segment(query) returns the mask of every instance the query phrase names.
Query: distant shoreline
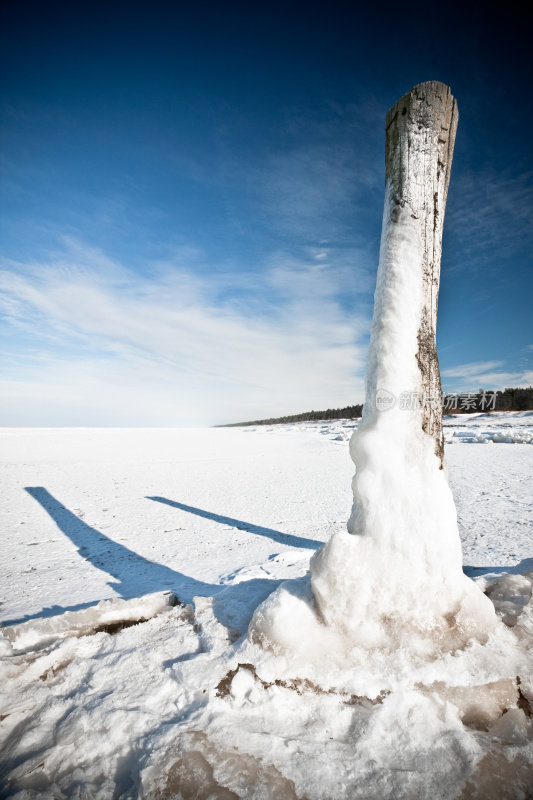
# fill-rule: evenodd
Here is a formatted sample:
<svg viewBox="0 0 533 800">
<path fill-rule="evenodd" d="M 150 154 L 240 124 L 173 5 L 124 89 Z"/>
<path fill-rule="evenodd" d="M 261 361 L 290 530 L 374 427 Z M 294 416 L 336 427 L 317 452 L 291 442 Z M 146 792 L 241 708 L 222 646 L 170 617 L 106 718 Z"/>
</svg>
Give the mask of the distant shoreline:
<svg viewBox="0 0 533 800">
<path fill-rule="evenodd" d="M 533 410 L 533 386 L 522 388 L 507 388 L 502 391 L 487 390 L 478 392 L 444 393 L 444 399 L 453 405 L 453 400 L 457 398 L 457 408 L 443 406 L 443 415 L 457 415 L 477 413 L 490 413 L 512 411 L 526 411 Z M 321 411 L 312 411 L 280 417 L 241 422 L 221 424 L 213 427 L 243 427 L 263 425 L 286 424 L 305 422 L 325 422 L 338 419 L 358 419 L 362 417 L 363 403 L 338 409 L 329 409 Z M 492 399 L 487 406 L 487 396 Z M 467 408 L 461 407 L 461 403 L 467 404 Z M 494 396 L 494 407 L 490 407 Z"/>
</svg>

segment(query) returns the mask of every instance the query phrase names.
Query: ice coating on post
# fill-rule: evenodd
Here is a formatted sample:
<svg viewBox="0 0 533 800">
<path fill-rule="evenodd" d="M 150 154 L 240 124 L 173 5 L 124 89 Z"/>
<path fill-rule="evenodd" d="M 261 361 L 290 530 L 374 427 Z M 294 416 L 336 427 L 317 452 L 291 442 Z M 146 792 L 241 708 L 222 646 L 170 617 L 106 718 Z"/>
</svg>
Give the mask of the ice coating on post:
<svg viewBox="0 0 533 800">
<path fill-rule="evenodd" d="M 349 445 L 356 469 L 353 485 L 354 503 L 347 530 L 335 534 L 311 559 L 310 575 L 299 581 L 287 581 L 257 609 L 250 627 L 251 638 L 272 649 L 297 652 L 308 660 L 354 649 L 401 651 L 428 658 L 457 649 L 474 637 L 483 641 L 497 622 L 492 604 L 462 572 L 462 556 L 455 506 L 444 469 L 440 385 L 435 335 L 443 218 L 457 121 L 457 107 L 448 87 L 435 81 L 419 84 L 395 104 L 387 116 L 386 189 L 381 246 L 368 360 L 366 395 L 363 418 Z M 421 407 L 416 398 L 435 399 Z"/>
<path fill-rule="evenodd" d="M 390 109 L 386 117 L 386 184 L 381 246 L 366 378 L 366 396 L 361 431 L 376 424 L 376 416 L 390 411 L 393 404 L 410 419 L 397 418 L 400 424 L 420 427 L 434 442 L 435 453 L 442 469 L 444 458 L 444 443 L 442 425 L 441 383 L 436 344 L 436 330 L 443 224 L 458 118 L 457 104 L 448 86 L 431 80 L 415 86 Z M 357 481 L 354 481 L 354 506 L 348 528 L 352 532 L 361 532 L 361 525 L 357 525 L 358 507 Z M 357 466 L 356 448 L 351 449 Z"/>
</svg>

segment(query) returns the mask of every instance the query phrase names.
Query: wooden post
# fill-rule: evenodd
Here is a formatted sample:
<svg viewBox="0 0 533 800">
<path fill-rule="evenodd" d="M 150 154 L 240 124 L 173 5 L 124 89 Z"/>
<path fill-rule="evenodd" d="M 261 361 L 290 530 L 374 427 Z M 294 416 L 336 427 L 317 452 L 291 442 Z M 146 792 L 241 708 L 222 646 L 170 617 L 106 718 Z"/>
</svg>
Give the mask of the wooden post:
<svg viewBox="0 0 533 800">
<path fill-rule="evenodd" d="M 435 80 L 416 85 L 389 110 L 386 120 L 386 179 L 389 185 L 392 204 L 389 224 L 394 224 L 400 217 L 400 209 L 408 208 L 413 219 L 418 220 L 423 246 L 422 275 L 424 303 L 418 337 L 417 361 L 421 377 L 422 392 L 426 399 L 422 409 L 422 429 L 435 439 L 435 452 L 443 464 L 444 444 L 442 425 L 441 382 L 436 346 L 436 325 L 440 270 L 443 222 L 458 118 L 457 104 L 448 86 Z"/>
</svg>

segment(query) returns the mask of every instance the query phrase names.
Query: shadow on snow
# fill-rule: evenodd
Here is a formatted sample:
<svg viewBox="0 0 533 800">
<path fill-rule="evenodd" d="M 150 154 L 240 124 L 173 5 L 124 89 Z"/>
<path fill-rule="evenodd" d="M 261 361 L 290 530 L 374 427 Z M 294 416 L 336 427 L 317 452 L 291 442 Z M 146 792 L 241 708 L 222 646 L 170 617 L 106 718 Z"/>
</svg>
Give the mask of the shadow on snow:
<svg viewBox="0 0 533 800">
<path fill-rule="evenodd" d="M 25 487 L 25 491 L 38 502 L 54 521 L 59 529 L 73 542 L 82 558 L 114 579 L 107 584 L 122 598 L 129 599 L 153 592 L 171 589 L 181 603 L 190 603 L 195 596 L 218 598 L 214 604 L 214 614 L 221 623 L 232 630 L 244 631 L 256 606 L 276 588 L 281 581 L 267 578 L 255 578 L 236 584 L 223 585 L 204 582 L 169 567 L 150 560 L 110 538 L 87 524 L 67 508 L 43 487 Z M 277 531 L 206 512 L 162 498 L 149 498 L 250 532 L 268 537 L 287 546 L 316 547 L 322 543 L 285 534 Z M 81 603 L 66 607 L 52 605 L 35 614 L 4 621 L 4 625 L 16 624 L 38 618 L 54 616 L 69 611 L 83 610 L 95 603 Z"/>
<path fill-rule="evenodd" d="M 162 503 L 189 513 L 254 534 L 259 536 L 263 536 L 285 546 L 309 549 L 316 549 L 324 543 L 316 540 L 283 533 L 279 531 L 249 523 L 184 504 L 180 502 L 157 496 L 152 496 L 147 499 Z"/>
<path fill-rule="evenodd" d="M 463 571 L 468 577 L 473 578 L 479 577 L 484 575 L 499 574 L 525 574 L 525 573 L 533 570 L 533 558 L 524 558 L 514 566 L 485 566 L 479 567 L 468 565 L 463 566 Z"/>
</svg>

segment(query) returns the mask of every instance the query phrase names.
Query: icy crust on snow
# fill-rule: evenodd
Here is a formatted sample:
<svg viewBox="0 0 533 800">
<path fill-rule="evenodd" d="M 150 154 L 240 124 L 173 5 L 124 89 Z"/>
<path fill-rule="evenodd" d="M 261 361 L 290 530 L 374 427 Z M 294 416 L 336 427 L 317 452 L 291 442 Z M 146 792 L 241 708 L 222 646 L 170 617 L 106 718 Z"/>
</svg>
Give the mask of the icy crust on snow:
<svg viewBox="0 0 533 800">
<path fill-rule="evenodd" d="M 177 603 L 177 599 L 172 591 L 154 593 L 130 600 L 115 598 L 102 601 L 95 606 L 79 611 L 68 611 L 56 617 L 34 620 L 10 626 L 3 630 L 3 637 L 10 645 L 13 652 L 18 654 L 30 650 L 37 650 L 57 640 L 74 636 L 78 637 L 102 630 L 111 630 L 148 620 Z"/>
<path fill-rule="evenodd" d="M 481 431 L 473 433 L 471 432 L 460 433 L 458 432 L 454 433 L 454 438 L 459 439 L 466 443 L 480 443 L 484 444 L 489 443 L 524 444 L 533 444 L 533 433 L 529 431 Z"/>
<path fill-rule="evenodd" d="M 147 622 L 117 631 L 56 640 L 48 649 L 4 658 L 0 663 L 2 776 L 11 796 L 24 800 L 39 798 L 157 799 L 236 800 L 389 800 L 432 799 L 524 800 L 533 781 L 533 748 L 531 660 L 527 653 L 533 643 L 533 608 L 530 602 L 533 573 L 522 576 L 529 584 L 529 600 L 523 589 L 520 602 L 513 602 L 515 589 L 504 575 L 490 584 L 516 609 L 516 622 L 510 627 L 503 624 L 484 646 L 474 642 L 466 649 L 429 662 L 373 650 L 357 664 L 323 663 L 321 686 L 314 681 L 312 665 L 294 672 L 294 664 L 249 642 L 245 635 L 232 645 L 227 627 L 220 622 L 214 598 L 196 598 L 190 606 L 169 607 Z"/>
<path fill-rule="evenodd" d="M 350 661 L 342 660 L 333 629 L 320 636 L 319 645 L 329 644 L 331 652 L 323 651 L 320 665 L 305 652 L 275 655 L 242 637 L 226 662 L 227 670 L 206 703 L 205 712 L 196 714 L 188 732 L 184 732 L 179 750 L 173 742 L 161 749 L 170 766 L 162 776 L 159 764 L 146 768 L 140 776 L 147 797 L 207 797 L 285 800 L 321 800 L 332 797 L 354 800 L 407 800 L 411 797 L 468 800 L 523 799 L 533 783 L 533 688 L 530 651 L 533 640 L 533 606 L 531 600 L 533 572 L 521 575 L 521 597 L 507 574 L 490 582 L 493 595 L 499 595 L 515 615 L 513 626 L 499 625 L 484 644 L 473 641 L 464 649 L 429 661 L 401 648 L 393 654 L 381 649 L 353 648 Z M 283 583 L 285 619 L 279 618 L 280 632 L 309 624 L 299 603 L 290 603 L 305 591 L 302 581 Z M 208 624 L 208 609 L 204 604 L 202 625 Z M 313 632 L 307 626 L 305 643 Z"/>
<path fill-rule="evenodd" d="M 320 658 L 336 650 L 345 655 L 352 647 L 395 650 L 401 647 L 429 658 L 464 646 L 473 637 L 484 642 L 497 624 L 492 604 L 462 572 L 462 556 L 454 501 L 443 469 L 434 453 L 434 441 L 422 431 L 421 410 L 406 411 L 397 407 L 380 411 L 375 400 L 380 392 L 398 397 L 403 391 L 418 393 L 422 390 L 416 356 L 422 315 L 421 281 L 422 242 L 418 219 L 413 218 L 408 208 L 401 208 L 397 222 L 390 221 L 393 202 L 388 187 L 367 370 L 364 416 L 349 446 L 356 470 L 353 482 L 353 508 L 346 532 L 338 532 L 312 557 L 309 577 L 280 587 L 255 613 L 250 629 L 251 637 L 278 652 L 308 651 L 308 658 Z"/>
<path fill-rule="evenodd" d="M 443 416 L 443 430 L 446 444 L 475 444 L 479 443 L 512 444 L 533 444 L 533 412 L 477 412 L 465 414 L 451 414 Z M 360 424 L 360 419 L 338 419 L 297 423 L 281 423 L 268 426 L 253 426 L 244 428 L 242 432 L 258 434 L 306 432 L 315 432 L 331 441 L 341 444 L 350 440 L 354 431 Z"/>
</svg>

